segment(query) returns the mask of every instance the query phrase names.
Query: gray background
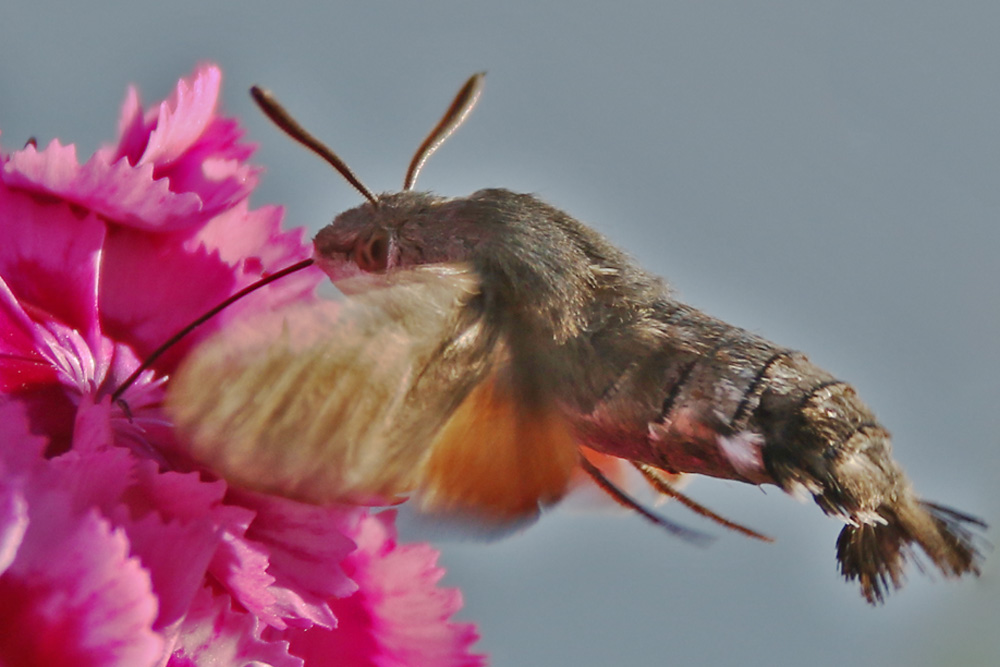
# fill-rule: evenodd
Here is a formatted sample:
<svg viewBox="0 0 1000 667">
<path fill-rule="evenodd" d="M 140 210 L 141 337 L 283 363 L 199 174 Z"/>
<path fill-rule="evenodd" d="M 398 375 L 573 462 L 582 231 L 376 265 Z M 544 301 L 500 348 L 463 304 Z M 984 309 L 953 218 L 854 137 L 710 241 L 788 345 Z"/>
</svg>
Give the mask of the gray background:
<svg viewBox="0 0 1000 667">
<path fill-rule="evenodd" d="M 998 298 L 1000 142 L 1000 7 L 997 3 L 859 2 L 456 2 L 278 3 L 260 2 L 57 2 L 5 3 L 0 20 L 0 129 L 8 151 L 32 135 L 78 142 L 81 158 L 112 137 L 125 85 L 137 82 L 147 103 L 160 98 L 199 61 L 217 61 L 225 70 L 225 109 L 245 119 L 267 173 L 254 201 L 287 203 L 289 224 L 317 227 L 361 200 L 323 164 L 280 135 L 252 108 L 245 91 L 253 82 L 270 86 L 303 123 L 333 146 L 375 190 L 398 188 L 410 153 L 469 73 L 489 69 L 486 94 L 471 121 L 427 166 L 420 185 L 451 196 L 495 185 L 534 192 L 601 230 L 675 285 L 685 299 L 711 313 L 800 350 L 856 386 L 894 433 L 898 456 L 925 495 L 1000 523 Z M 687 490 L 714 509 L 779 538 L 776 545 L 757 544 L 668 506 L 671 516 L 719 535 L 707 549 L 680 542 L 628 514 L 554 510 L 526 532 L 496 543 L 441 543 L 448 584 L 462 587 L 467 601 L 461 618 L 477 621 L 495 665 L 713 664 L 718 665 L 994 665 L 1000 658 L 1000 611 L 996 553 L 979 581 L 936 582 L 912 572 L 909 587 L 874 610 L 834 573 L 834 541 L 840 525 L 777 491 L 700 479 Z"/>
</svg>

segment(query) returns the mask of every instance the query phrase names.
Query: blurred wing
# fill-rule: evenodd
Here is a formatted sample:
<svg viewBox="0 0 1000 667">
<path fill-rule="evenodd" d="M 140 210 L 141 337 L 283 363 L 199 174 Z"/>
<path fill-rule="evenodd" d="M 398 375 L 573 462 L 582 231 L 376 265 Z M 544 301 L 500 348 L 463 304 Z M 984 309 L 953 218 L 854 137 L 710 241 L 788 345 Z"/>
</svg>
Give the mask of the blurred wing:
<svg viewBox="0 0 1000 667">
<path fill-rule="evenodd" d="M 498 523 L 510 523 L 532 518 L 539 512 L 539 506 L 556 502 L 565 494 L 578 459 L 576 443 L 562 414 L 550 403 L 530 404 L 524 400 L 518 382 L 512 381 L 509 363 L 494 364 L 488 375 L 469 392 L 435 437 L 422 472 L 421 509 L 434 513 L 462 515 L 471 507 Z"/>
<path fill-rule="evenodd" d="M 387 501 L 400 494 L 418 493 L 421 510 L 433 513 L 468 515 L 495 523 L 512 522 L 535 515 L 539 505 L 561 498 L 578 459 L 568 425 L 553 404 L 533 398 L 539 392 L 520 391 L 528 371 L 513 372 L 514 362 L 501 333 L 487 323 L 474 303 L 480 289 L 474 273 L 445 265 L 396 273 L 345 302 L 324 302 L 296 307 L 230 327 L 194 350 L 169 384 L 167 408 L 188 443 L 192 457 L 235 484 L 315 503 Z"/>
</svg>

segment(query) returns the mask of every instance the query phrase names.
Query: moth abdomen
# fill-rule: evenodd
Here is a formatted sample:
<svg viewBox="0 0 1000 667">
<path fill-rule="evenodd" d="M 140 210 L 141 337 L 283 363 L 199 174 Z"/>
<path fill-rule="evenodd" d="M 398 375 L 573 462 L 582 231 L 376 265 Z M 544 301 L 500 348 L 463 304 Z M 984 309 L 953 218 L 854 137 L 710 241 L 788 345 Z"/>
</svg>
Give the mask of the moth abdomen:
<svg viewBox="0 0 1000 667">
<path fill-rule="evenodd" d="M 848 383 L 835 379 L 796 352 L 780 355 L 768 368 L 757 405 L 748 416 L 747 428 L 762 435 L 762 460 L 774 483 L 792 494 L 809 493 L 825 513 L 841 518 L 846 524 L 838 539 L 838 557 L 841 572 L 848 580 L 858 580 L 864 597 L 871 603 L 881 602 L 888 591 L 902 585 L 905 562 L 913 557 L 916 544 L 947 578 L 978 572 L 980 556 L 968 524 L 983 526 L 977 519 L 919 499 L 902 469 L 893 459 L 890 434 Z"/>
<path fill-rule="evenodd" d="M 791 404 L 788 395 L 777 400 L 787 409 L 787 415 L 763 417 L 760 422 L 765 433 L 764 462 L 776 483 L 788 492 L 808 491 L 823 511 L 847 522 L 838 539 L 838 557 L 841 573 L 849 580 L 859 580 L 864 597 L 871 603 L 881 602 L 889 589 L 901 587 L 905 562 L 914 556 L 913 545 L 918 545 L 947 578 L 978 572 L 980 555 L 968 525 L 986 527 L 979 519 L 918 499 L 907 476 L 892 457 L 890 435 L 847 382 L 832 379 L 819 382 Z M 764 393 L 761 412 L 781 414 L 774 397 Z"/>
<path fill-rule="evenodd" d="M 841 573 L 847 580 L 858 580 L 863 595 L 872 604 L 881 603 L 888 592 L 903 586 L 905 562 L 916 555 L 911 545 L 917 544 L 946 577 L 953 578 L 968 574 L 979 574 L 982 555 L 976 546 L 978 536 L 969 527 L 985 529 L 987 525 L 979 519 L 937 504 L 918 500 L 908 488 L 898 501 L 882 505 L 878 511 L 879 521 L 868 523 L 850 523 L 842 529 L 837 542 L 837 554 Z"/>
<path fill-rule="evenodd" d="M 880 602 L 888 590 L 902 585 L 904 562 L 913 556 L 916 544 L 947 577 L 978 572 L 979 556 L 969 525 L 983 525 L 972 517 L 919 500 L 892 454 L 890 435 L 850 385 L 810 362 L 804 354 L 782 347 L 667 298 L 656 306 L 656 323 L 661 332 L 657 349 L 647 348 L 640 361 L 625 365 L 618 378 L 602 391 L 583 432 L 592 447 L 609 453 L 626 452 L 629 458 L 673 473 L 697 473 L 758 484 L 773 484 L 798 497 L 811 497 L 823 511 L 847 523 L 838 540 L 838 558 L 843 576 L 860 582 L 863 594 L 871 603 Z"/>
</svg>

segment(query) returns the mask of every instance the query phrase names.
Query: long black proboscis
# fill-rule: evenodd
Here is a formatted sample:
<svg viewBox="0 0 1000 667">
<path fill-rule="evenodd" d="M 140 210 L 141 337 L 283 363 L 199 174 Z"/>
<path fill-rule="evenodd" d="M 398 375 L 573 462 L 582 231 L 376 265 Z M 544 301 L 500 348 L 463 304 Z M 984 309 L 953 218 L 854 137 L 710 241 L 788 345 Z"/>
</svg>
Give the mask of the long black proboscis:
<svg viewBox="0 0 1000 667">
<path fill-rule="evenodd" d="M 265 277 L 240 290 L 221 302 L 172 336 L 149 355 L 140 365 L 111 395 L 112 402 L 117 402 L 128 388 L 133 385 L 140 375 L 152 366 L 160 356 L 193 331 L 230 305 L 257 290 L 285 276 L 311 266 L 315 261 L 310 258 L 287 267 Z"/>
</svg>

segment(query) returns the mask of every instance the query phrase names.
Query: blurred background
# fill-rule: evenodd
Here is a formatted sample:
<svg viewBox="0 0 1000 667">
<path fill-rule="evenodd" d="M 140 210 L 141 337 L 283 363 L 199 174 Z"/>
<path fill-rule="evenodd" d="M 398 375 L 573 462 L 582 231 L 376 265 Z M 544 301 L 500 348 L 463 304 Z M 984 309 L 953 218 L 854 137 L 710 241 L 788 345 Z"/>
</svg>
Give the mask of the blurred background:
<svg viewBox="0 0 1000 667">
<path fill-rule="evenodd" d="M 224 110 L 243 119 L 266 173 L 253 201 L 286 205 L 288 225 L 318 228 L 361 199 L 324 164 L 282 135 L 253 108 L 245 90 L 254 82 L 270 87 L 303 124 L 333 147 L 373 190 L 398 189 L 412 151 L 470 73 L 488 69 L 486 93 L 469 123 L 428 163 L 419 185 L 455 197 L 492 185 L 532 192 L 596 227 L 674 285 L 685 300 L 718 317 L 810 354 L 814 361 L 853 383 L 895 435 L 896 453 L 923 495 L 1000 523 L 1000 302 L 998 298 L 1000 182 L 1000 4 L 907 1 L 815 3 L 787 2 L 392 2 L 56 2 L 6 3 L 0 23 L 0 129 L 5 150 L 17 149 L 31 135 L 77 143 L 81 160 L 113 136 L 126 85 L 137 83 L 147 104 L 162 98 L 201 61 L 216 61 L 224 70 Z M 778 538 L 775 544 L 755 543 L 670 505 L 663 509 L 673 518 L 718 536 L 707 548 L 681 542 L 627 513 L 554 509 L 528 530 L 498 542 L 438 542 L 448 585 L 462 588 L 467 603 L 460 617 L 477 623 L 494 665 L 712 664 L 717 665 L 994 665 L 1000 663 L 1000 595 L 995 552 L 980 579 L 949 583 L 912 571 L 908 587 L 874 609 L 835 573 L 834 544 L 841 525 L 778 491 L 701 478 L 686 490 L 720 513 Z M 419 526 L 402 525 L 408 540 L 428 539 Z"/>
</svg>

